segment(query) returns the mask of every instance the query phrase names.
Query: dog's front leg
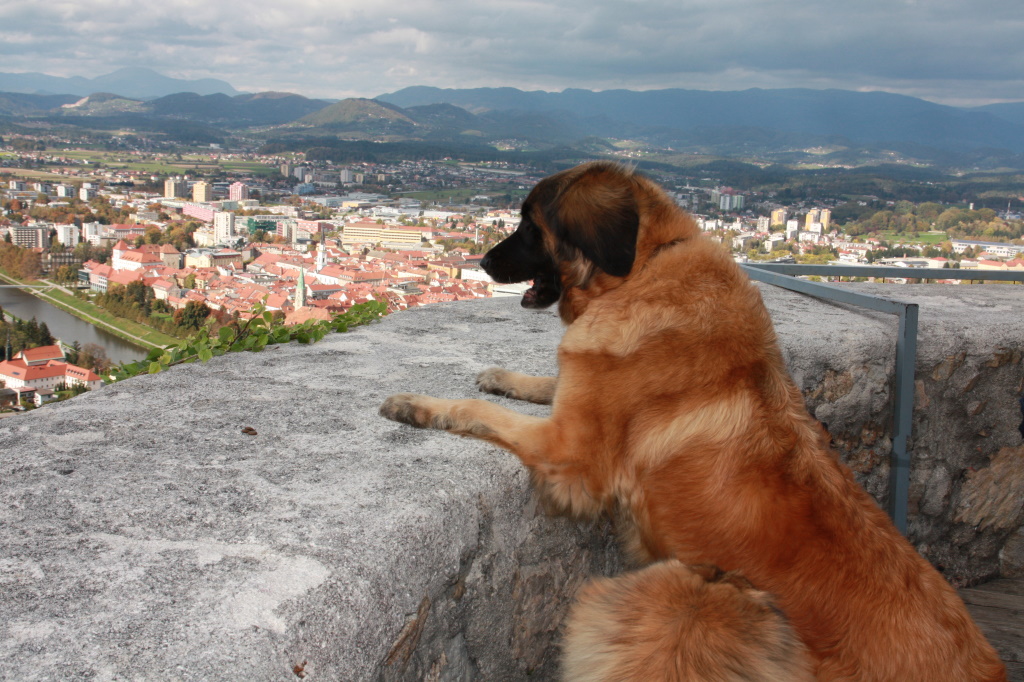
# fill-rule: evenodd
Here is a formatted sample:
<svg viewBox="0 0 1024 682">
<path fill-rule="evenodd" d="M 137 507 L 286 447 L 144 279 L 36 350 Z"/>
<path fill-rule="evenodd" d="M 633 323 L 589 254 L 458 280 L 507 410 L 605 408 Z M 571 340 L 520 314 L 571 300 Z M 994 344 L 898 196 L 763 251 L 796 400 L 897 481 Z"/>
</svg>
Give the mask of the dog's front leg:
<svg viewBox="0 0 1024 682">
<path fill-rule="evenodd" d="M 552 507 L 579 517 L 595 517 L 604 507 L 604 485 L 593 477 L 589 459 L 579 453 L 592 453 L 599 448 L 587 440 L 592 429 L 584 428 L 574 430 L 558 427 L 554 419 L 524 415 L 487 401 L 473 399 L 449 400 L 414 394 L 398 394 L 388 397 L 380 408 L 380 414 L 392 420 L 423 428 L 433 428 L 488 441 L 514 453 L 530 469 L 543 497 Z"/>
<path fill-rule="evenodd" d="M 476 378 L 476 383 L 480 391 L 510 398 L 540 404 L 549 405 L 553 402 L 558 380 L 554 377 L 533 376 L 509 371 L 499 367 L 493 367 L 480 372 Z"/>
<path fill-rule="evenodd" d="M 421 428 L 431 428 L 486 440 L 515 453 L 528 465 L 543 459 L 548 449 L 549 420 L 521 414 L 490 402 L 475 399 L 449 400 L 414 394 L 398 394 L 388 397 L 380 408 L 380 414 L 389 419 Z"/>
</svg>

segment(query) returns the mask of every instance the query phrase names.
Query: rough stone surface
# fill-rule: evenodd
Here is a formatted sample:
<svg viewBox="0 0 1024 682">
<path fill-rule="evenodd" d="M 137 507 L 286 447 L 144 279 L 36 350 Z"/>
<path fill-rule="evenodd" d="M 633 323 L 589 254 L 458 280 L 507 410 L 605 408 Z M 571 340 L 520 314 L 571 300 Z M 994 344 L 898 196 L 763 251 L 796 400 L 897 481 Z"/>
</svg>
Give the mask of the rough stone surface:
<svg viewBox="0 0 1024 682">
<path fill-rule="evenodd" d="M 1000 574 L 1005 577 L 1010 578 L 1024 578 L 1024 528 L 1020 528 L 1007 540 L 1000 553 Z"/>
<path fill-rule="evenodd" d="M 513 298 L 412 309 L 311 346 L 291 345 L 254 354 L 235 354 L 131 380 L 0 423 L 0 678 L 30 680 L 116 679 L 248 680 L 392 680 L 551 679 L 557 666 L 558 626 L 573 593 L 588 575 L 614 573 L 621 567 L 606 523 L 580 524 L 544 516 L 515 457 L 482 443 L 395 424 L 377 417 L 377 405 L 391 392 L 416 391 L 451 398 L 473 396 L 474 374 L 493 364 L 531 373 L 552 373 L 561 328 L 555 313 L 523 311 Z M 1006 523 L 952 519 L 965 498 L 966 472 L 987 467 L 1000 448 L 1019 445 L 1022 339 L 1019 287 L 858 287 L 922 304 L 911 518 L 911 539 L 957 583 L 995 574 L 1006 539 L 1020 532 Z M 872 493 L 885 497 L 891 439 L 891 379 L 896 331 L 895 318 L 764 287 L 789 366 L 813 413 L 828 424 L 840 452 Z M 547 408 L 515 403 L 517 409 L 542 415 Z"/>
<path fill-rule="evenodd" d="M 954 520 L 959 523 L 965 523 L 984 529 L 991 527 L 1006 529 L 1017 529 L 1024 520 L 1024 446 L 1016 448 L 1004 448 L 997 453 L 990 465 L 982 469 L 967 472 Z"/>
</svg>

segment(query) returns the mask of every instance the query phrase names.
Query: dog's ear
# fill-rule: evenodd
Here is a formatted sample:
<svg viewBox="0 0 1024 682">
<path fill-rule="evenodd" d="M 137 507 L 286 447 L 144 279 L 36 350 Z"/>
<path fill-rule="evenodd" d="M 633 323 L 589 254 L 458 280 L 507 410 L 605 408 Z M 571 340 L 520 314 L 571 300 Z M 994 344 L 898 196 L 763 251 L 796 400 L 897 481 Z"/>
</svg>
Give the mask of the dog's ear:
<svg viewBox="0 0 1024 682">
<path fill-rule="evenodd" d="M 561 241 L 576 247 L 588 259 L 606 273 L 620 277 L 628 275 L 634 262 L 639 225 L 639 214 L 635 192 L 635 185 L 628 171 L 617 166 L 600 164 L 586 170 L 561 191 L 556 200 L 548 204 L 546 218 L 556 237 Z"/>
</svg>

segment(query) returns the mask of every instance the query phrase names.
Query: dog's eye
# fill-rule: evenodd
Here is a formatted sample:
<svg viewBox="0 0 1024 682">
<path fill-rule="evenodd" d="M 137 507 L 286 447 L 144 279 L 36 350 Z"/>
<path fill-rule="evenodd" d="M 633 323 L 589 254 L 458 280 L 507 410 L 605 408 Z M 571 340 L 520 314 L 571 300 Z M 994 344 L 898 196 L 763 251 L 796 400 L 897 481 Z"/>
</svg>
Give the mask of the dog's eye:
<svg viewBox="0 0 1024 682">
<path fill-rule="evenodd" d="M 521 236 L 531 240 L 539 237 L 540 231 L 537 225 L 528 219 L 524 219 L 520 224 L 517 230 L 521 235 Z"/>
</svg>

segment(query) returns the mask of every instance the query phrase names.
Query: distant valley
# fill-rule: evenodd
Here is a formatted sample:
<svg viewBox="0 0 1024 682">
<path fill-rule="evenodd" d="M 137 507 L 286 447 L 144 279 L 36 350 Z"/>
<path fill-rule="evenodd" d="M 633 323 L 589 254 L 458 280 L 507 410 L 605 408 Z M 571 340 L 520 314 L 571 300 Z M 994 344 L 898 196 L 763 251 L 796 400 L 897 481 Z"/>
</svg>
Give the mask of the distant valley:
<svg viewBox="0 0 1024 682">
<path fill-rule="evenodd" d="M 957 172 L 1024 170 L 1024 103 L 998 104 L 968 110 L 889 93 L 794 89 L 721 92 L 688 90 L 527 92 L 511 88 L 448 89 L 413 87 L 367 99 L 322 100 L 291 93 L 239 93 L 221 80 L 181 81 L 143 69 L 127 69 L 95 79 L 58 79 L 40 74 L 0 74 L 0 134 L 62 129 L 137 136 L 183 144 L 238 144 L 240 139 L 297 151 L 337 146 L 341 140 L 446 145 L 454 149 L 543 151 L 564 148 L 636 158 L 682 154 L 741 160 L 754 163 L 844 168 L 883 164 Z M 194 91 L 166 92 L 188 86 Z"/>
</svg>

